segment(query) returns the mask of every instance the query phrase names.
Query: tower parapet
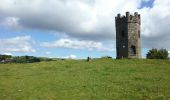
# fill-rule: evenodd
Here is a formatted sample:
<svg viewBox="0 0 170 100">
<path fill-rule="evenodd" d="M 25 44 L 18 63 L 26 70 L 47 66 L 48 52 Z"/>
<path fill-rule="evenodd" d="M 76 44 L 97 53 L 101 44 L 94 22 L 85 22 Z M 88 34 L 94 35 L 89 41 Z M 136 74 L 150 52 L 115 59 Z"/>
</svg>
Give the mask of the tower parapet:
<svg viewBox="0 0 170 100">
<path fill-rule="evenodd" d="M 126 12 L 126 16 L 123 15 L 122 17 L 121 14 L 117 14 L 116 18 L 115 16 L 116 22 L 121 23 L 121 22 L 124 23 L 126 22 L 127 23 L 131 22 L 130 23 L 132 22 L 135 23 L 139 23 L 140 25 L 141 21 L 140 23 L 141 17 L 140 19 L 140 14 L 137 13 L 139 12 L 135 12 L 133 15 L 128 12 Z"/>
</svg>

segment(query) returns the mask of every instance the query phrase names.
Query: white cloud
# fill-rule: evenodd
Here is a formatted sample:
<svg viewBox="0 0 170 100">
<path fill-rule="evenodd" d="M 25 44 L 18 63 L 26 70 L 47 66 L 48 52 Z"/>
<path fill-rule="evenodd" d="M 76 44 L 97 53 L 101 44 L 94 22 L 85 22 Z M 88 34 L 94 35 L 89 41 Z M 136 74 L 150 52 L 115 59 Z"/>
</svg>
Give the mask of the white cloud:
<svg viewBox="0 0 170 100">
<path fill-rule="evenodd" d="M 72 54 L 67 57 L 70 59 L 76 59 L 77 57 L 78 56 Z"/>
<path fill-rule="evenodd" d="M 2 22 L 11 23 L 6 26 L 15 26 L 20 25 L 26 27 L 30 29 L 51 30 L 59 32 L 64 33 L 70 37 L 80 40 L 84 39 L 94 41 L 98 40 L 102 42 L 105 41 L 115 40 L 115 28 L 114 17 L 118 13 L 125 14 L 126 11 L 134 12 L 137 11 L 141 14 L 142 21 L 141 26 L 142 24 L 142 30 L 141 32 L 143 41 L 142 42 L 144 48 L 160 47 L 169 48 L 170 50 L 170 27 L 169 29 L 170 23 L 170 0 L 155 0 L 152 8 L 146 7 L 142 7 L 142 9 L 137 9 L 141 7 L 141 2 L 147 2 L 150 0 L 47 0 L 1 0 L 0 7 L 0 16 L 5 17 L 6 21 L 0 21 Z"/>
<path fill-rule="evenodd" d="M 114 47 L 105 47 L 101 42 L 89 41 L 85 40 L 69 39 L 59 39 L 59 40 L 52 42 L 45 42 L 40 45 L 47 48 L 64 48 L 79 49 L 84 49 L 91 50 L 106 51 L 114 51 L 113 48 Z"/>
<path fill-rule="evenodd" d="M 169 13 L 170 7 L 170 1 L 168 0 L 161 1 L 159 0 L 155 0 L 153 7 L 154 8 L 144 8 L 139 10 L 142 16 L 142 29 L 143 41 L 143 46 L 150 48 L 154 47 L 159 48 L 165 48 L 170 49 L 170 32 L 170 28 L 167 26 L 170 26 L 170 11 Z"/>
<path fill-rule="evenodd" d="M 73 54 L 68 55 L 70 56 L 60 57 L 58 58 L 69 59 L 77 59 L 77 56 Z"/>
<path fill-rule="evenodd" d="M 14 55 L 12 53 L 6 52 L 7 53 L 2 53 L 5 55 Z"/>
<path fill-rule="evenodd" d="M 141 0 L 132 0 L 128 1 L 122 0 L 117 1 L 115 0 L 47 0 L 49 1 L 43 0 L 1 0 L 0 8 L 0 12 L 9 17 L 14 16 L 19 19 L 20 24 L 25 27 L 29 28 L 33 28 L 49 30 L 54 30 L 62 33 L 63 32 L 72 37 L 90 39 L 95 39 L 104 40 L 113 39 L 114 37 L 114 15 L 115 15 L 120 12 L 123 13 L 128 10 L 131 11 L 135 11 L 139 5 L 140 1 Z"/>
<path fill-rule="evenodd" d="M 9 28 L 17 30 L 15 29 L 21 29 L 22 27 L 19 23 L 19 18 L 15 17 L 7 17 L 1 22 L 1 26 L 2 25 Z"/>
<path fill-rule="evenodd" d="M 52 53 L 49 51 L 48 51 L 44 54 L 49 55 Z"/>
<path fill-rule="evenodd" d="M 17 36 L 17 37 L 5 39 L 0 39 L 0 43 L 1 43 L 0 47 L 0 51 L 3 52 L 35 52 L 35 48 L 34 50 L 33 47 L 31 45 L 31 37 L 29 36 Z"/>
</svg>

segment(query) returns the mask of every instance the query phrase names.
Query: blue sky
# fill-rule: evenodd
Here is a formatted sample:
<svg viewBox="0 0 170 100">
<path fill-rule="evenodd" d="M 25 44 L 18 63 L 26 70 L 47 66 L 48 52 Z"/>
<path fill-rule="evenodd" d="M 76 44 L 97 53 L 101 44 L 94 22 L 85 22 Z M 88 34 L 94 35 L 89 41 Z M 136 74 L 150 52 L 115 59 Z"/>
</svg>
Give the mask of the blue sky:
<svg viewBox="0 0 170 100">
<path fill-rule="evenodd" d="M 36 56 L 47 57 L 67 57 L 71 55 L 76 55 L 77 58 L 86 58 L 88 56 L 95 57 L 108 56 L 115 56 L 115 51 L 102 51 L 92 50 L 80 49 L 62 48 L 45 48 L 39 45 L 43 42 L 47 42 L 54 41 L 60 38 L 60 34 L 58 34 L 55 32 L 42 31 L 36 30 L 17 30 L 17 31 L 5 29 L 1 27 L 0 32 L 4 34 L 0 34 L 1 39 L 14 38 L 18 36 L 22 37 L 25 36 L 31 36 L 32 41 L 33 40 L 37 42 L 34 44 L 32 44 L 32 47 L 37 51 L 35 52 L 9 52 L 10 53 L 13 55 L 17 56 L 28 55 Z M 8 52 L 4 52 L 4 53 L 8 53 Z"/>
<path fill-rule="evenodd" d="M 154 0 L 145 0 L 143 1 L 142 1 L 140 9 L 145 8 L 143 7 L 147 7 L 152 8 L 153 6 Z"/>
<path fill-rule="evenodd" d="M 157 8 L 164 6 L 163 12 L 165 12 L 168 7 L 169 1 L 165 0 L 165 3 L 161 3 L 157 0 L 133 0 L 128 2 L 125 0 L 116 1 L 114 0 L 94 0 L 93 2 L 89 0 L 77 0 L 73 1 L 65 0 L 66 1 L 59 0 L 55 1 L 55 0 L 44 1 L 46 0 L 39 1 L 29 2 L 29 0 L 25 0 L 25 2 L 18 0 L 9 1 L 2 0 L 2 2 L 0 5 L 0 43 L 1 41 L 0 52 L 2 54 L 11 54 L 15 56 L 22 55 L 28 55 L 46 57 L 61 57 L 68 58 L 66 57 L 85 58 L 88 56 L 95 57 L 107 56 L 111 56 L 115 58 L 116 54 L 115 47 L 115 35 L 114 16 L 118 13 L 125 14 L 126 11 L 130 11 L 132 14 L 137 11 L 141 14 L 142 18 L 142 56 L 145 57 L 147 50 L 153 47 L 163 48 L 169 46 L 169 44 L 165 44 L 170 41 L 169 37 L 160 37 L 169 34 L 169 29 L 161 30 L 157 30 L 158 26 L 152 27 L 160 20 L 162 25 L 167 27 L 167 22 L 161 21 L 168 17 L 170 14 L 162 16 L 157 16 L 161 9 Z M 164 45 L 155 43 L 158 41 L 167 41 Z M 117 9 L 118 6 L 122 9 Z M 155 31 L 153 34 L 153 30 Z"/>
</svg>

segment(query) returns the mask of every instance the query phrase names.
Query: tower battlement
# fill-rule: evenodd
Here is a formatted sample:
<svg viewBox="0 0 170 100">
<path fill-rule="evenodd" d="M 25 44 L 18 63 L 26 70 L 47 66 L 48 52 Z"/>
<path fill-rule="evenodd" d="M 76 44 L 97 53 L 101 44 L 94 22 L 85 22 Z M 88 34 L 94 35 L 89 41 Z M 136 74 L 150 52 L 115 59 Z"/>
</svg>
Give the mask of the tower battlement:
<svg viewBox="0 0 170 100">
<path fill-rule="evenodd" d="M 120 22 L 125 23 L 125 22 L 128 23 L 130 22 L 131 23 L 139 23 L 140 25 L 141 21 L 140 23 L 141 17 L 140 19 L 140 14 L 137 13 L 139 12 L 135 12 L 133 15 L 128 12 L 126 12 L 126 17 L 125 15 L 121 16 L 121 14 L 117 14 L 116 18 L 115 16 L 115 21 L 119 23 L 122 23 Z"/>
</svg>

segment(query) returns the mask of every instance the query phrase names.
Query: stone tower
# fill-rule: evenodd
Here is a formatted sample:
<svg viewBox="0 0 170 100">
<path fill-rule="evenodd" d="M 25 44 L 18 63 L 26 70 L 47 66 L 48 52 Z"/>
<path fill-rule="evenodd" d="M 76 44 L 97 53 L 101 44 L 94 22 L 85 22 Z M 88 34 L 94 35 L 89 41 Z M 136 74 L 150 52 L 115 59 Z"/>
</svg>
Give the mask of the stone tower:
<svg viewBox="0 0 170 100">
<path fill-rule="evenodd" d="M 126 12 L 126 16 L 122 16 L 119 14 L 115 17 L 116 33 L 116 44 L 117 58 L 141 58 L 141 46 L 140 27 L 141 23 L 140 18 L 140 13 L 139 15 L 136 11 L 134 14 L 135 15 L 130 15 L 130 13 L 128 12 Z"/>
</svg>

